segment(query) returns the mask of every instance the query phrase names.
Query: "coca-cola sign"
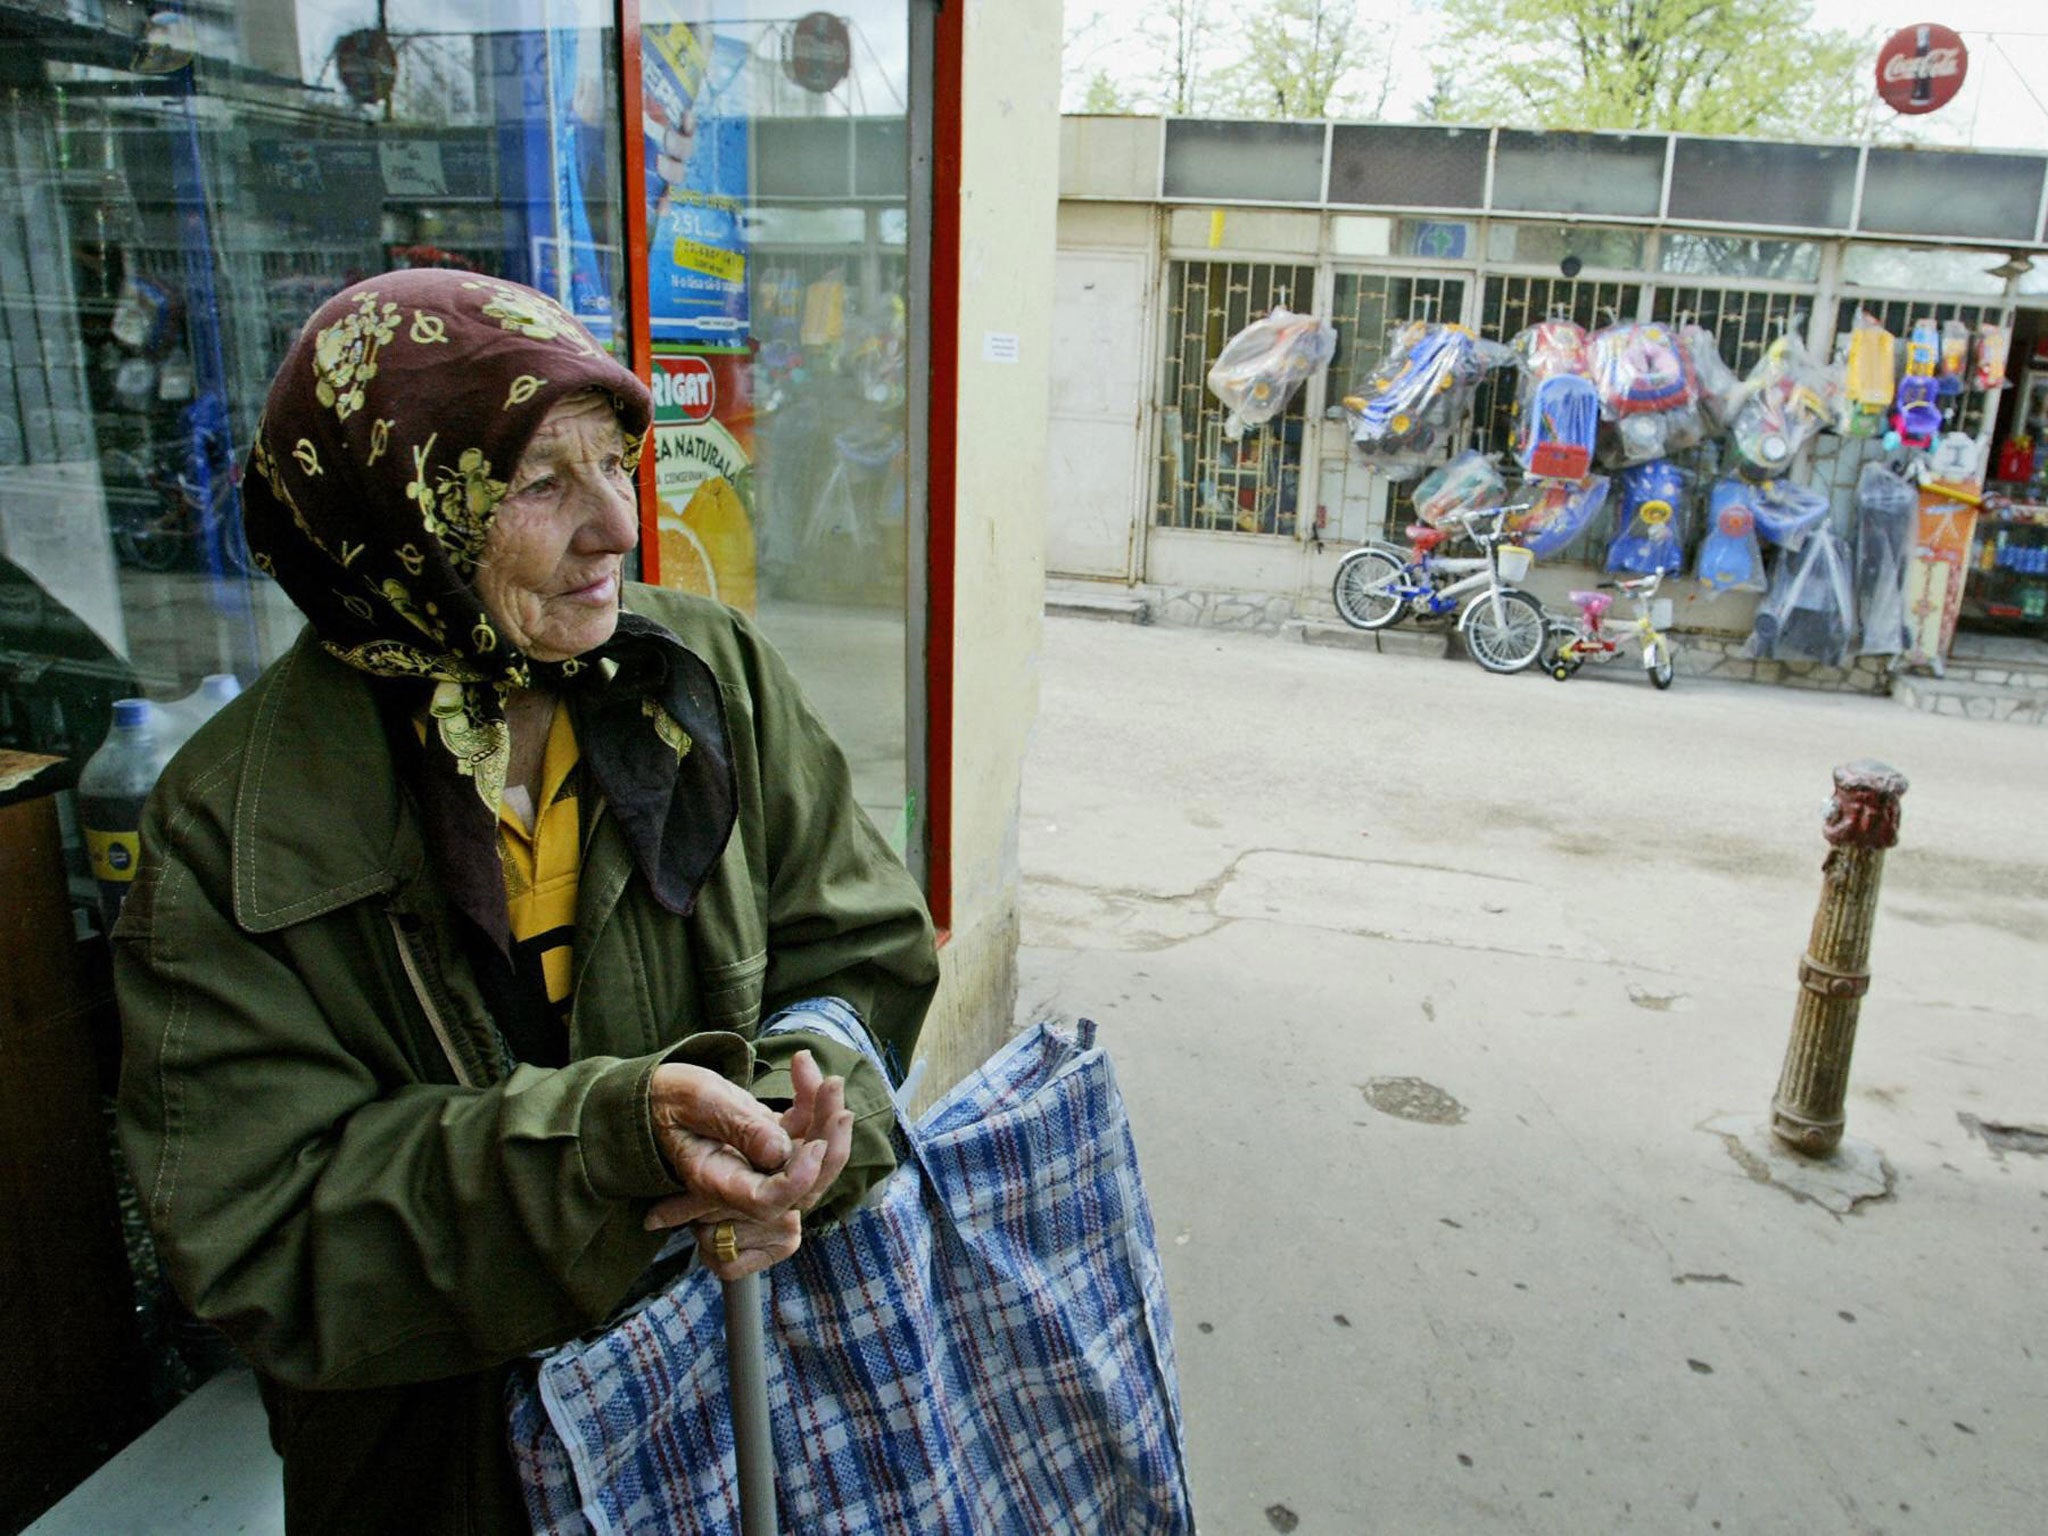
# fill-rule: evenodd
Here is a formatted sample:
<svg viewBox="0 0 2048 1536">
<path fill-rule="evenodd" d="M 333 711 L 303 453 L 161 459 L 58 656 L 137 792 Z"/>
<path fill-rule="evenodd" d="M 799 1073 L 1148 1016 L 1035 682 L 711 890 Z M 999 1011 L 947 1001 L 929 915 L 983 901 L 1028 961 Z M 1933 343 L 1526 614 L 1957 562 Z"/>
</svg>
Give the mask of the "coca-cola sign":
<svg viewBox="0 0 2048 1536">
<path fill-rule="evenodd" d="M 782 62 L 785 73 L 792 82 L 814 94 L 825 94 L 837 87 L 849 74 L 852 61 L 852 47 L 849 29 L 841 17 L 825 12 L 813 12 L 797 20 L 784 37 Z"/>
<path fill-rule="evenodd" d="M 1959 91 L 1967 75 L 1968 51 L 1960 35 L 1940 24 L 1915 24 L 1898 30 L 1881 48 L 1877 62 L 1877 89 L 1882 100 L 1901 114 L 1916 115 L 1932 112 L 1949 103 Z"/>
</svg>

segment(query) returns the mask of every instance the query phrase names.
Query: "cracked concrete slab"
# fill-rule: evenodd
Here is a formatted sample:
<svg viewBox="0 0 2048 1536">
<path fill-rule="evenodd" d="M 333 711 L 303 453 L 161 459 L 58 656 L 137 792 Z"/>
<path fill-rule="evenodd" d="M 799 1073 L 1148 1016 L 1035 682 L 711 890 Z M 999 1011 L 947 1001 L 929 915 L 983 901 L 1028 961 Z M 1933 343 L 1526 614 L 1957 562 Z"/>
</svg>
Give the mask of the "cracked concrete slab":
<svg viewBox="0 0 2048 1536">
<path fill-rule="evenodd" d="M 1771 1185 L 1799 1201 L 1814 1203 L 1840 1216 L 1854 1213 L 1870 1203 L 1885 1201 L 1894 1195 L 1896 1175 L 1879 1148 L 1846 1134 L 1833 1153 L 1824 1158 L 1811 1158 L 1788 1149 L 1770 1133 L 1768 1116 L 1727 1115 L 1705 1122 L 1700 1129 L 1723 1138 L 1730 1155 L 1754 1181 Z"/>
</svg>

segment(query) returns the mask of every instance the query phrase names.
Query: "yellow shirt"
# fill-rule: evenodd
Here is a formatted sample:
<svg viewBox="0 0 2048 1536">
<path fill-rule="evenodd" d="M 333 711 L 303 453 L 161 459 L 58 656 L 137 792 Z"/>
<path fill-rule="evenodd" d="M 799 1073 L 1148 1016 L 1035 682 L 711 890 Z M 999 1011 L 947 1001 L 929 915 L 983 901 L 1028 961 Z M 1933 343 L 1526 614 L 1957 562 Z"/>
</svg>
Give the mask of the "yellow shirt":
<svg viewBox="0 0 2048 1536">
<path fill-rule="evenodd" d="M 570 995 L 580 859 L 580 817 L 574 782 L 579 752 L 568 708 L 556 707 L 544 753 L 537 811 L 530 829 L 515 809 L 500 803 L 499 832 L 515 966 L 523 972 L 537 958 L 550 1003 L 559 1018 L 566 1020 Z"/>
</svg>

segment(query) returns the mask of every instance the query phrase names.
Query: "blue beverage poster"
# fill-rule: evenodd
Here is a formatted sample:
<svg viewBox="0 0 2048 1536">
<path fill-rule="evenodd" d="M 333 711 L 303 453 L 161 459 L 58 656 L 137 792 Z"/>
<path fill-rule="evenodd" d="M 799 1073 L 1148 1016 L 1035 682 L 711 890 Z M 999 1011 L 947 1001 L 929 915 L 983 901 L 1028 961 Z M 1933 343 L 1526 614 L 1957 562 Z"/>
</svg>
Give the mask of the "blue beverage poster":
<svg viewBox="0 0 2048 1536">
<path fill-rule="evenodd" d="M 650 238 L 649 285 L 652 338 L 658 341 L 719 349 L 744 346 L 749 328 L 745 218 L 749 191 L 747 69 L 749 49 L 741 39 L 718 36 L 707 26 L 678 24 L 645 29 L 643 107 Z"/>
</svg>

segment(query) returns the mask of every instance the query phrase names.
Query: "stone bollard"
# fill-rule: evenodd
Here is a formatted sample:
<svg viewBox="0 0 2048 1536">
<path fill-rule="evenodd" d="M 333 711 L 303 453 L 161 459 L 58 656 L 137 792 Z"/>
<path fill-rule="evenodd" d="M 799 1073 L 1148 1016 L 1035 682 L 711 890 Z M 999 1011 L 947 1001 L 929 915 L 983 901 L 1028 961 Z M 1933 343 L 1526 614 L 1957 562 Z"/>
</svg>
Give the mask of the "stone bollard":
<svg viewBox="0 0 2048 1536">
<path fill-rule="evenodd" d="M 1896 843 L 1906 777 L 1887 765 L 1866 760 L 1837 767 L 1823 835 L 1832 847 L 1824 865 L 1824 885 L 1806 953 L 1799 967 L 1800 990 L 1780 1080 L 1773 1102 L 1772 1131 L 1779 1141 L 1807 1156 L 1823 1156 L 1833 1151 L 1842 1138 L 1848 1076 L 1861 1000 L 1869 985 L 1868 952 L 1885 851 Z"/>
</svg>

